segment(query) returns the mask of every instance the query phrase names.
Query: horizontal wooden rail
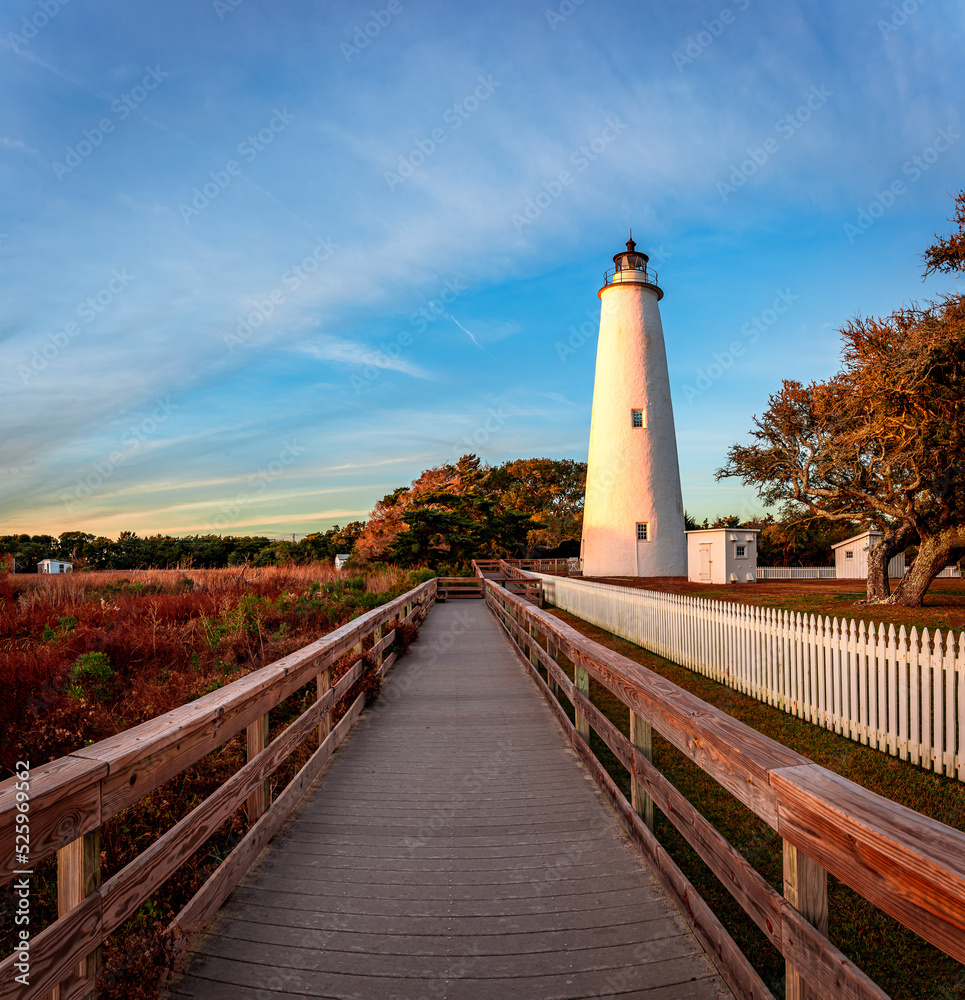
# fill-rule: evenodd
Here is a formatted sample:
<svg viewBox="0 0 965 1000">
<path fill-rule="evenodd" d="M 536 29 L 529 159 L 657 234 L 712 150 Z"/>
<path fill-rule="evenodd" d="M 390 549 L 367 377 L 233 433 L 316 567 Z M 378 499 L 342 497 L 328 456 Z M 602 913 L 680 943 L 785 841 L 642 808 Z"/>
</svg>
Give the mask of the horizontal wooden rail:
<svg viewBox="0 0 965 1000">
<path fill-rule="evenodd" d="M 886 1000 L 886 994 L 827 940 L 825 870 L 956 960 L 965 962 L 965 834 L 868 791 L 771 740 L 636 663 L 589 640 L 554 617 L 487 580 L 485 596 L 576 748 L 631 836 L 649 858 L 737 997 L 771 996 L 717 920 L 696 893 L 589 749 L 588 738 L 577 730 L 581 719 L 607 744 L 632 777 L 674 825 L 788 962 L 788 996 Z M 785 896 L 781 896 L 604 715 L 559 667 L 558 655 L 565 654 L 577 672 L 591 676 L 779 833 L 785 844 Z M 794 856 L 816 881 L 810 896 L 796 880 Z M 570 700 L 578 719 L 575 727 L 561 708 L 557 694 Z M 548 685 L 538 672 L 536 664 L 547 670 Z"/>
<path fill-rule="evenodd" d="M 445 577 L 437 579 L 437 600 L 442 601 L 453 599 L 480 599 L 484 597 L 482 583 L 479 577 Z"/>
<path fill-rule="evenodd" d="M 179 943 L 184 948 L 221 903 L 289 814 L 361 711 L 365 695 L 360 695 L 333 729 L 331 712 L 368 670 L 384 675 L 395 660 L 395 653 L 384 654 L 398 634 L 396 628 L 383 635 L 386 624 L 418 622 L 435 599 L 437 583 L 434 579 L 369 612 L 303 648 L 189 704 L 32 771 L 30 786 L 30 868 L 58 851 L 59 880 L 86 887 L 82 892 L 60 890 L 59 919 L 30 939 L 30 981 L 27 987 L 14 980 L 14 954 L 0 962 L 0 1000 L 45 998 L 59 987 L 59 997 L 86 997 L 94 989 L 95 955 L 104 940 L 143 904 L 247 800 L 251 828 L 176 919 Z M 249 744 L 249 762 L 118 873 L 100 885 L 98 852 L 91 849 L 102 824 L 242 731 L 257 734 L 269 711 L 316 678 L 317 700 L 269 744 Z M 252 815 L 251 798 L 298 746 L 318 730 L 321 744 L 274 802 Z M 0 843 L 3 882 L 12 879 L 15 867 L 16 778 L 0 784 Z M 350 652 L 355 660 L 334 685 L 331 681 L 332 667 Z"/>
</svg>

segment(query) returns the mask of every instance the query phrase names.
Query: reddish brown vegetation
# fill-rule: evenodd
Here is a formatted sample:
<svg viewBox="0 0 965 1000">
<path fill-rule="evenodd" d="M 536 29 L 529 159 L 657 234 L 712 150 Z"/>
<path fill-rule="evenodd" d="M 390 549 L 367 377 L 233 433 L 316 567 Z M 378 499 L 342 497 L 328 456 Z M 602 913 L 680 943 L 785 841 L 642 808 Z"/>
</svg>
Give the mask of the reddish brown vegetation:
<svg viewBox="0 0 965 1000">
<path fill-rule="evenodd" d="M 591 581 L 640 589 L 686 594 L 702 598 L 785 609 L 802 613 L 888 624 L 945 629 L 965 630 L 965 580 L 950 578 L 935 580 L 920 607 L 908 608 L 897 605 L 855 604 L 864 598 L 864 581 L 860 579 L 826 580 L 771 580 L 754 583 L 715 585 L 692 583 L 678 577 L 626 578 L 588 578 Z"/>
<path fill-rule="evenodd" d="M 0 777 L 6 777 L 18 759 L 30 760 L 32 768 L 169 710 L 299 648 L 413 585 L 411 578 L 394 570 L 380 570 L 352 579 L 323 565 L 242 572 L 234 570 L 81 573 L 70 577 L 0 576 L 3 605 L 0 626 L 0 679 L 6 696 L 0 700 Z M 244 810 L 238 810 L 191 860 L 107 942 L 99 995 L 105 1000 L 153 999 L 173 949 L 164 928 L 239 841 L 246 829 Z M 115 874 L 231 776 L 246 760 L 243 736 L 238 736 L 104 825 L 101 832 L 102 878 Z M 70 672 L 81 655 L 104 653 L 114 671 L 108 697 L 70 690 Z M 37 868 L 31 918 L 44 924 L 56 918 L 55 860 L 49 859 Z M 308 707 L 314 697 L 314 683 L 297 692 L 270 714 L 271 739 Z M 314 737 L 300 747 L 272 778 L 272 798 L 282 790 L 316 747 Z M 375 694 L 378 682 L 367 676 L 336 707 L 336 720 L 362 690 Z M 397 649 L 405 650 L 417 631 L 409 625 L 399 627 Z M 11 922 L 4 921 L 0 952 L 7 955 L 12 947 Z M 354 662 L 348 655 L 333 670 L 335 680 Z M 0 889 L 0 912 L 10 905 L 9 885 Z"/>
</svg>

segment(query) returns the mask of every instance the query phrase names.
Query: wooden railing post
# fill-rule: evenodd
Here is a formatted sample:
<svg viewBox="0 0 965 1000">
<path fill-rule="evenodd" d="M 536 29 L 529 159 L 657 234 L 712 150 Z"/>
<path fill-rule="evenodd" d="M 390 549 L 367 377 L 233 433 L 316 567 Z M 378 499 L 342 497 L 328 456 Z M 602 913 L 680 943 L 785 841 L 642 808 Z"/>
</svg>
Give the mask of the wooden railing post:
<svg viewBox="0 0 965 1000">
<path fill-rule="evenodd" d="M 64 917 L 82 903 L 86 897 L 101 887 L 100 853 L 100 829 L 98 828 L 68 844 L 57 852 L 57 881 L 58 917 Z M 92 982 L 92 990 L 85 995 L 84 1000 L 95 1000 L 97 993 L 93 987 L 101 967 L 101 949 L 99 946 L 81 962 L 74 970 L 78 977 Z M 59 1000 L 65 994 L 59 985 L 51 994 L 51 1000 Z"/>
<path fill-rule="evenodd" d="M 589 673 L 578 665 L 574 665 L 574 679 L 576 690 L 589 700 Z M 587 718 L 578 706 L 575 706 L 575 727 L 584 740 L 589 742 L 590 726 Z"/>
<path fill-rule="evenodd" d="M 248 725 L 246 732 L 247 760 L 250 761 L 267 746 L 269 719 L 267 714 Z M 269 780 L 267 779 L 249 795 L 247 803 L 247 813 L 249 826 L 253 825 L 267 810 L 269 795 Z"/>
<path fill-rule="evenodd" d="M 547 653 L 554 662 L 558 663 L 558 644 L 547 634 Z M 548 686 L 555 697 L 559 700 L 559 687 L 552 673 L 547 671 Z"/>
<path fill-rule="evenodd" d="M 317 676 L 316 685 L 317 700 L 320 700 L 328 692 L 331 687 L 331 668 L 329 667 L 323 671 Z M 320 716 L 318 728 L 318 743 L 320 747 L 325 740 L 329 735 L 331 731 L 332 710 L 324 713 Z"/>
<path fill-rule="evenodd" d="M 374 630 L 373 635 L 373 641 L 376 648 L 383 639 L 384 629 L 383 624 L 379 624 Z M 377 674 L 381 675 L 384 656 L 381 649 L 376 654 L 374 660 L 374 666 Z"/>
<path fill-rule="evenodd" d="M 826 937 L 828 932 L 827 871 L 786 840 L 783 840 L 783 853 L 784 894 L 789 903 Z M 786 1000 L 817 1000 L 818 995 L 810 990 L 801 972 L 786 961 Z"/>
<path fill-rule="evenodd" d="M 647 760 L 652 762 L 652 731 L 651 724 L 645 721 L 635 713 L 631 711 L 630 716 L 630 742 Z M 654 805 L 653 800 L 645 787 L 631 774 L 631 803 L 633 808 L 652 831 L 654 827 Z"/>
</svg>

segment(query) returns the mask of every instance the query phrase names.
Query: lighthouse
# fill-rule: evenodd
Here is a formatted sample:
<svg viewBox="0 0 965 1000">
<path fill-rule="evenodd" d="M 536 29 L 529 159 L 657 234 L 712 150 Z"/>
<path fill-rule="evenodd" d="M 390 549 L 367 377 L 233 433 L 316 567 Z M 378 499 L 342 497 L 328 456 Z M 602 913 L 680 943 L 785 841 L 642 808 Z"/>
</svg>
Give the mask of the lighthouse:
<svg viewBox="0 0 965 1000">
<path fill-rule="evenodd" d="M 606 272 L 604 285 L 599 291 L 601 314 L 592 409 L 581 554 L 584 576 L 687 576 L 687 549 L 675 432 L 665 345 L 658 303 L 664 297 L 647 255 L 637 251 L 631 234 L 624 251 L 613 256 L 614 267 Z"/>
</svg>

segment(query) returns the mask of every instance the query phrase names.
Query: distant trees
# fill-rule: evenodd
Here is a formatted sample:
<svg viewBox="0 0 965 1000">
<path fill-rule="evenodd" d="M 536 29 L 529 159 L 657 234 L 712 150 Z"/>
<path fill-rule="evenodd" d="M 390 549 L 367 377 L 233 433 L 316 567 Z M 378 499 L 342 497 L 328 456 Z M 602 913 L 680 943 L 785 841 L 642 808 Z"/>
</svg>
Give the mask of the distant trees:
<svg viewBox="0 0 965 1000">
<path fill-rule="evenodd" d="M 843 367 L 833 378 L 808 385 L 786 380 L 761 417 L 755 418 L 751 445 L 734 445 L 717 477 L 736 476 L 757 488 L 766 505 L 780 504 L 786 517 L 805 521 L 812 517 L 845 524 L 866 523 L 882 531 L 882 537 L 869 553 L 868 601 L 918 606 L 930 583 L 941 569 L 965 550 L 965 296 L 951 295 L 922 307 L 914 304 L 883 318 L 854 319 L 843 327 Z M 962 270 L 965 247 L 965 193 L 958 193 L 956 217 L 957 232 L 933 245 L 925 254 L 926 272 Z M 892 557 L 916 541 L 919 545 L 917 556 L 891 595 L 886 566 Z"/>
<path fill-rule="evenodd" d="M 332 559 L 336 553 L 349 553 L 364 526 L 361 522 L 354 522 L 342 528 L 337 525 L 325 532 L 313 533 L 296 542 L 278 541 L 262 536 L 234 536 L 202 535 L 179 537 L 158 534 L 143 538 L 129 531 L 122 532 L 116 540 L 81 531 L 64 532 L 59 538 L 49 535 L 0 535 L 0 554 L 12 554 L 16 559 L 18 572 L 35 573 L 37 563 L 47 558 L 71 561 L 78 568 L 125 570 L 143 568 L 214 568 L 247 564 L 259 566 L 282 562 L 301 563 Z"/>
</svg>

